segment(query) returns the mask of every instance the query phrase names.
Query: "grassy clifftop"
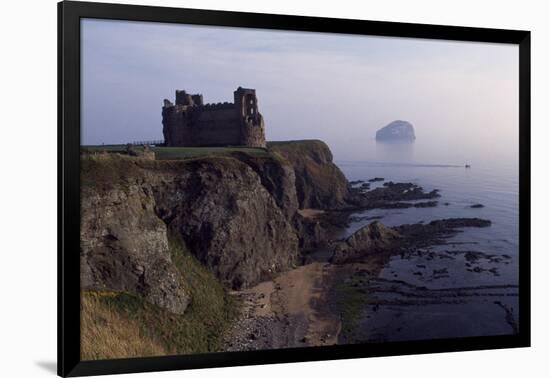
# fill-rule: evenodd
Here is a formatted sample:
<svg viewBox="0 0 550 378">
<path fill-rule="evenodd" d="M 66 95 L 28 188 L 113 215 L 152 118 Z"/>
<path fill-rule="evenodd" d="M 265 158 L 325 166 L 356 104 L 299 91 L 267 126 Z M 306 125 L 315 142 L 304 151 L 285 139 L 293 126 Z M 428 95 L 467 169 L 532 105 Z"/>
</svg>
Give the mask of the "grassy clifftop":
<svg viewBox="0 0 550 378">
<path fill-rule="evenodd" d="M 255 157 L 273 157 L 273 152 L 283 152 L 286 154 L 315 154 L 321 152 L 330 154 L 330 160 L 332 160 L 332 156 L 328 147 L 325 143 L 319 140 L 297 140 L 293 141 L 275 141 L 267 143 L 267 148 L 233 147 L 172 147 L 156 146 L 151 148 L 155 153 L 157 160 L 183 160 L 197 158 L 217 156 L 231 156 L 235 153 L 243 153 Z M 126 153 L 127 145 L 91 145 L 82 147 L 83 152 L 96 153 L 104 152 L 111 153 Z"/>
<path fill-rule="evenodd" d="M 302 140 L 280 141 L 272 141 L 267 143 L 267 149 L 271 151 L 279 152 L 283 152 L 297 154 L 312 154 L 321 152 L 330 154 L 330 160 L 332 160 L 332 155 L 328 146 L 326 143 L 320 140 L 310 139 L 312 140 Z"/>
<path fill-rule="evenodd" d="M 331 209 L 344 207 L 348 196 L 348 185 L 347 180 L 342 172 L 333 162 L 333 156 L 327 144 L 319 140 L 299 140 L 301 141 L 268 142 L 268 148 L 271 153 L 280 155 L 290 163 L 294 168 L 296 179 L 296 189 L 300 208 L 308 208 Z"/>
<path fill-rule="evenodd" d="M 169 147 L 157 146 L 151 148 L 155 153 L 157 160 L 180 160 L 213 156 L 227 156 L 234 152 L 239 152 L 246 153 L 253 156 L 268 156 L 267 150 L 263 148 L 233 147 Z M 97 145 L 93 146 L 82 146 L 83 151 L 93 153 L 105 152 L 110 153 L 126 153 L 127 145 Z"/>
<path fill-rule="evenodd" d="M 261 176 L 263 185 L 274 180 L 267 180 L 260 167 L 280 165 L 289 166 L 294 170 L 297 199 L 299 208 L 315 208 L 326 209 L 343 207 L 348 196 L 348 185 L 345 176 L 333 162 L 333 156 L 327 144 L 319 140 L 299 140 L 295 141 L 280 141 L 268 142 L 266 149 L 258 148 L 234 147 L 153 147 L 157 161 L 135 161 L 138 159 L 104 159 L 92 154 L 99 152 L 124 153 L 126 146 L 120 145 L 83 147 L 83 151 L 93 153 L 82 160 L 82 183 L 84 187 L 101 183 L 107 185 L 126 176 L 140 174 L 140 167 L 158 169 L 185 169 L 185 162 L 196 160 L 229 158 L 239 160 L 250 166 Z M 215 160 L 221 164 L 232 165 L 228 160 Z M 96 168 L 100 168 L 100 173 L 96 174 Z M 268 190 L 273 193 L 274 186 Z"/>
</svg>

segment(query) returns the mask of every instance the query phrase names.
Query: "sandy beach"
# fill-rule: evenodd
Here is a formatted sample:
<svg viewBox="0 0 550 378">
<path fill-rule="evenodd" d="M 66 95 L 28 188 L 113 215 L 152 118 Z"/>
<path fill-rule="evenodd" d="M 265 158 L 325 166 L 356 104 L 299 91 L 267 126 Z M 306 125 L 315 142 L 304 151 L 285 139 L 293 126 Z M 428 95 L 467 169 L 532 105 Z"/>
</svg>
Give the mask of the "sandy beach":
<svg viewBox="0 0 550 378">
<path fill-rule="evenodd" d="M 251 288 L 232 293 L 243 300 L 242 314 L 241 318 L 226 339 L 227 349 L 232 350 L 249 350 L 263 348 L 271 348 L 328 345 L 336 344 L 341 327 L 339 318 L 330 312 L 325 295 L 332 279 L 332 265 L 322 262 L 315 262 L 283 273 L 274 279 L 269 281 L 263 282 Z"/>
</svg>

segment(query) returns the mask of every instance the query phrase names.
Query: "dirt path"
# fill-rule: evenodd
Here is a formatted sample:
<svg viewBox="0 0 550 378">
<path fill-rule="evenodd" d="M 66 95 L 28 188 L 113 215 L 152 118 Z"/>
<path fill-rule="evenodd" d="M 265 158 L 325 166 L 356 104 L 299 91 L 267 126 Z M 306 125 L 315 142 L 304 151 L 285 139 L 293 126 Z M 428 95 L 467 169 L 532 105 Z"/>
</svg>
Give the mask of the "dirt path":
<svg viewBox="0 0 550 378">
<path fill-rule="evenodd" d="M 315 262 L 281 274 L 273 280 L 261 283 L 252 288 L 238 292 L 232 293 L 241 298 L 244 304 L 241 318 L 235 325 L 226 342 L 227 350 L 244 350 L 289 347 L 329 345 L 337 343 L 341 325 L 339 319 L 328 311 L 324 294 L 331 281 L 331 264 Z"/>
</svg>

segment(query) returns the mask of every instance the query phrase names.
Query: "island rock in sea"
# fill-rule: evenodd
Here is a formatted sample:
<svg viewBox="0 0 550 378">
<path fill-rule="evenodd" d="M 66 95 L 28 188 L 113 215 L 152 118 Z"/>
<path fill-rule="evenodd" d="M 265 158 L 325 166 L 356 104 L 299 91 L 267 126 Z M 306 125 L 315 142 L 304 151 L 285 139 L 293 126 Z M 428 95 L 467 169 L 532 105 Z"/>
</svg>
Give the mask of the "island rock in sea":
<svg viewBox="0 0 550 378">
<path fill-rule="evenodd" d="M 392 122 L 386 126 L 380 129 L 376 133 L 376 141 L 404 141 L 411 142 L 416 139 L 414 129 L 411 123 L 401 120 L 397 120 Z"/>
</svg>

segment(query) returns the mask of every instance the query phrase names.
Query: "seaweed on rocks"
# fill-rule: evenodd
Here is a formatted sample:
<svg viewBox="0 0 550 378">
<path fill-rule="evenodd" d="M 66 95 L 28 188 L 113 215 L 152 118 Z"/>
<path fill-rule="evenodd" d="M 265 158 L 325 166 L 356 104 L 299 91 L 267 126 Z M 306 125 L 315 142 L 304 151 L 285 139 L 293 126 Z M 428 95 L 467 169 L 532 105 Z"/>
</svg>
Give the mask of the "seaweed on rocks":
<svg viewBox="0 0 550 378">
<path fill-rule="evenodd" d="M 432 207 L 437 205 L 437 201 L 429 201 L 421 203 L 411 203 L 407 201 L 428 200 L 432 200 L 441 197 L 437 189 L 427 192 L 421 187 L 413 183 L 395 183 L 390 181 L 383 184 L 383 186 L 367 191 L 360 187 L 351 187 L 348 202 L 353 206 L 360 209 L 391 208 L 428 207 Z"/>
</svg>

